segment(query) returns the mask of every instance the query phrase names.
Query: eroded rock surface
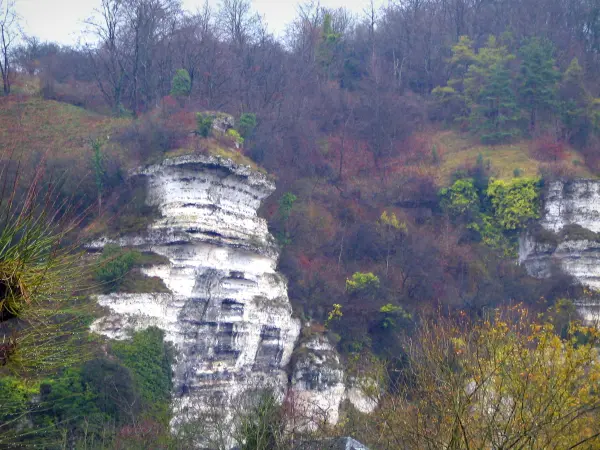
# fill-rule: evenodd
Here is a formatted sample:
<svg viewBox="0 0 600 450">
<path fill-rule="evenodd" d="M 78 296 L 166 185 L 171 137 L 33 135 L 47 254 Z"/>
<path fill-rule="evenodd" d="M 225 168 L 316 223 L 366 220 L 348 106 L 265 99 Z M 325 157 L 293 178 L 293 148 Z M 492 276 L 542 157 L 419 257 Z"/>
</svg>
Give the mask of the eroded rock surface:
<svg viewBox="0 0 600 450">
<path fill-rule="evenodd" d="M 324 335 L 316 335 L 299 344 L 294 353 L 292 368 L 292 375 L 289 396 L 297 415 L 296 420 L 296 426 L 303 430 L 315 430 L 324 424 L 337 424 L 340 416 L 340 407 L 343 401 L 347 399 L 355 408 L 364 413 L 370 413 L 377 407 L 377 401 L 366 395 L 360 383 L 354 379 L 354 383 L 347 381 L 339 355 L 333 346 Z"/>
<path fill-rule="evenodd" d="M 299 321 L 293 317 L 285 279 L 276 270 L 278 251 L 264 219 L 257 217 L 257 210 L 263 200 L 274 191 L 274 184 L 265 176 L 230 161 L 204 156 L 190 156 L 173 159 L 139 170 L 134 176 L 148 177 L 147 203 L 157 208 L 160 214 L 144 233 L 117 237 L 111 241 L 167 257 L 169 263 L 143 268 L 145 275 L 160 277 L 172 293 L 150 294 L 115 294 L 100 296 L 97 301 L 110 310 L 110 314 L 92 325 L 96 331 L 114 339 L 125 338 L 131 331 L 156 326 L 166 331 L 166 339 L 174 343 L 178 351 L 174 373 L 175 395 L 177 399 L 176 421 L 182 419 L 190 411 L 201 411 L 216 404 L 225 416 L 234 411 L 236 401 L 244 391 L 269 385 L 283 396 L 288 383 L 285 368 L 290 360 L 300 327 Z M 97 248 L 112 240 L 105 238 L 92 244 Z"/>
<path fill-rule="evenodd" d="M 549 184 L 545 195 L 542 216 L 539 222 L 540 228 L 535 232 L 530 230 L 521 237 L 519 245 L 519 262 L 524 265 L 530 275 L 540 278 L 546 278 L 554 276 L 560 271 L 572 276 L 581 284 L 595 291 L 600 291 L 600 241 L 596 233 L 600 232 L 600 180 L 575 180 L 568 182 L 555 181 Z M 594 320 L 600 317 L 600 303 L 590 299 L 582 299 L 577 302 L 578 309 L 587 320 Z"/>
</svg>

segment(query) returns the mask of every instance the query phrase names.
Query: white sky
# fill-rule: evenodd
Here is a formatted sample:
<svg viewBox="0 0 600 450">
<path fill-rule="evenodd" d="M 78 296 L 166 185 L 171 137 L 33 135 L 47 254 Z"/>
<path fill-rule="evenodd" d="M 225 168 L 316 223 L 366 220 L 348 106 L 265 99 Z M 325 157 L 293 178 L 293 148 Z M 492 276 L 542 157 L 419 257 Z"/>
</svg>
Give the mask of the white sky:
<svg viewBox="0 0 600 450">
<path fill-rule="evenodd" d="M 42 40 L 56 41 L 65 44 L 76 44 L 83 28 L 83 21 L 92 15 L 93 10 L 100 4 L 100 0 L 17 0 L 17 9 L 22 19 L 23 31 L 29 35 L 37 36 Z M 284 30 L 286 24 L 290 22 L 296 15 L 298 0 L 251 0 L 254 8 L 257 12 L 265 17 L 271 31 L 278 35 Z M 328 7 L 336 7 L 344 6 L 359 15 L 369 5 L 369 0 L 320 0 L 320 5 Z M 185 9 L 193 11 L 203 4 L 204 0 L 182 0 Z M 208 0 L 216 9 L 220 0 Z M 385 0 L 376 0 L 376 4 L 381 5 Z"/>
</svg>

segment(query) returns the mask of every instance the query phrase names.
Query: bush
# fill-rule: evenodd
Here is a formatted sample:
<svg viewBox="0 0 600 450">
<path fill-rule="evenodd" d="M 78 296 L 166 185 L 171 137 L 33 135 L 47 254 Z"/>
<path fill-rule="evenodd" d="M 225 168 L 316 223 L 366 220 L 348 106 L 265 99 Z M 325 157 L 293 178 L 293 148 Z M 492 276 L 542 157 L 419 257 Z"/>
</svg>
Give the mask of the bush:
<svg viewBox="0 0 600 450">
<path fill-rule="evenodd" d="M 474 184 L 474 180 L 470 178 L 457 179 L 450 188 L 444 188 L 440 190 L 441 202 L 442 208 L 450 214 L 454 218 L 466 215 L 471 217 L 479 213 L 480 207 L 480 201 L 478 192 Z"/>
<path fill-rule="evenodd" d="M 115 342 L 112 347 L 114 352 L 126 367 L 130 369 L 142 399 L 152 408 L 168 406 L 172 387 L 172 371 L 171 367 L 174 356 L 172 347 L 164 341 L 164 332 L 156 327 L 152 327 L 142 331 L 136 332 L 130 341 Z"/>
<path fill-rule="evenodd" d="M 544 136 L 533 141 L 530 147 L 530 153 L 536 160 L 546 162 L 555 162 L 564 160 L 566 156 L 565 146 L 564 142 L 559 142 L 551 136 Z"/>
<path fill-rule="evenodd" d="M 258 399 L 254 400 L 253 405 L 248 405 L 243 410 L 247 411 L 242 415 L 238 429 L 236 439 L 240 444 L 240 450 L 262 450 L 284 448 L 285 434 L 285 424 L 283 411 L 274 393 L 268 390 L 258 394 Z"/>
<path fill-rule="evenodd" d="M 373 294 L 379 289 L 380 285 L 380 281 L 378 277 L 372 273 L 367 273 L 355 272 L 351 278 L 346 280 L 346 289 L 350 294 L 359 293 L 368 293 Z"/>
<path fill-rule="evenodd" d="M 139 162 L 144 163 L 155 157 L 175 148 L 182 138 L 182 131 L 169 127 L 166 122 L 159 117 L 155 117 L 145 116 L 134 122 L 121 133 L 117 138 L 118 143 L 123 147 L 132 149 Z"/>
<path fill-rule="evenodd" d="M 564 162 L 551 162 L 540 164 L 539 171 L 541 178 L 545 181 L 572 179 L 576 177 L 576 170 L 573 166 L 568 164 Z"/>
<path fill-rule="evenodd" d="M 529 220 L 539 218 L 539 206 L 540 198 L 539 179 L 523 178 L 508 181 L 491 179 L 487 191 L 487 195 L 491 201 L 494 211 L 494 217 L 505 230 L 516 230 L 524 227 Z"/>
<path fill-rule="evenodd" d="M 252 135 L 257 126 L 257 122 L 256 115 L 252 113 L 244 113 L 240 116 L 237 127 L 240 134 L 245 140 Z"/>
<path fill-rule="evenodd" d="M 102 283 L 103 287 L 106 292 L 113 292 L 117 290 L 126 274 L 131 270 L 139 257 L 139 253 L 134 251 L 126 251 L 119 247 L 114 245 L 107 245 L 104 249 L 100 259 L 99 265 L 94 274 L 96 280 Z"/>
<path fill-rule="evenodd" d="M 244 143 L 244 139 L 239 133 L 239 132 L 232 128 L 226 131 L 226 133 L 228 137 L 232 139 L 236 147 L 239 148 Z"/>
<path fill-rule="evenodd" d="M 209 137 L 212 132 L 213 122 L 213 118 L 209 116 L 206 116 L 201 113 L 197 113 L 196 120 L 197 118 L 197 133 L 201 136 L 205 138 Z"/>
<path fill-rule="evenodd" d="M 186 69 L 179 69 L 173 78 L 172 83 L 170 94 L 175 97 L 180 97 L 189 96 L 191 89 L 191 77 Z"/>
<path fill-rule="evenodd" d="M 43 382 L 40 387 L 40 411 L 35 418 L 38 427 L 52 423 L 56 429 L 66 429 L 73 438 L 87 434 L 99 436 L 105 425 L 109 423 L 118 424 L 128 423 L 139 410 L 139 401 L 130 371 L 118 362 L 104 358 L 99 358 L 89 361 L 80 368 L 71 368 L 50 380 Z"/>
</svg>

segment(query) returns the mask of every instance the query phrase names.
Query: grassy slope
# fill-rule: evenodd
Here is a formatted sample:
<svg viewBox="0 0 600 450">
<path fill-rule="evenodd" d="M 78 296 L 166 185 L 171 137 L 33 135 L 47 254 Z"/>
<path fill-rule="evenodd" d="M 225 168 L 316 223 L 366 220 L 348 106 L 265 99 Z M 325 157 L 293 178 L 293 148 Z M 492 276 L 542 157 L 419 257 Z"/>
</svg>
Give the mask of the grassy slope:
<svg viewBox="0 0 600 450">
<path fill-rule="evenodd" d="M 25 161 L 38 161 L 44 153 L 47 159 L 53 161 L 64 161 L 67 166 L 82 174 L 89 171 L 91 154 L 89 143 L 90 138 L 99 137 L 106 138 L 132 123 L 132 119 L 103 116 L 66 103 L 44 100 L 36 96 L 20 97 L 0 98 L 0 150 L 5 158 L 14 151 L 13 159 Z M 508 145 L 490 146 L 483 145 L 470 135 L 446 130 L 426 133 L 426 137 L 439 154 L 439 164 L 415 165 L 398 162 L 406 170 L 418 170 L 432 175 L 441 186 L 449 184 L 451 175 L 459 169 L 474 165 L 479 155 L 491 163 L 492 173 L 498 178 L 513 178 L 517 168 L 523 176 L 537 176 L 541 163 L 529 155 L 529 141 L 523 140 Z M 238 151 L 228 146 L 224 139 L 199 139 L 191 138 L 179 149 L 167 152 L 164 157 L 177 156 L 191 153 L 200 148 L 207 153 L 231 159 L 239 164 L 247 165 L 256 170 L 261 170 L 255 163 Z M 571 148 L 563 164 L 577 176 L 585 177 L 593 176 L 584 165 L 584 157 Z M 118 158 L 125 168 L 135 164 L 128 156 L 128 151 L 109 139 L 104 148 L 108 158 Z M 189 125 L 184 126 L 186 132 L 192 131 L 195 122 L 190 115 Z"/>
<path fill-rule="evenodd" d="M 436 178 L 440 184 L 445 185 L 449 184 L 451 175 L 457 170 L 475 164 L 480 153 L 485 161 L 490 161 L 493 175 L 498 178 L 508 179 L 513 178 L 516 168 L 520 171 L 522 176 L 534 176 L 538 175 L 541 163 L 530 156 L 528 140 L 522 140 L 511 144 L 494 146 L 484 145 L 469 136 L 452 131 L 444 131 L 433 134 L 433 141 L 438 149 L 441 149 L 441 161 L 436 174 Z M 574 149 L 569 149 L 563 163 L 578 177 L 592 177 L 591 173 L 584 165 L 584 157 Z M 578 160 L 578 164 L 573 163 Z"/>
<path fill-rule="evenodd" d="M 119 119 L 99 115 L 69 104 L 32 97 L 21 99 L 11 97 L 0 99 L 0 148 L 4 151 L 14 151 L 15 159 L 26 159 L 35 152 L 47 153 L 48 159 L 79 159 L 85 156 L 89 158 L 90 153 L 89 144 L 89 138 L 110 136 L 118 129 L 123 127 L 130 123 L 130 119 Z"/>
</svg>

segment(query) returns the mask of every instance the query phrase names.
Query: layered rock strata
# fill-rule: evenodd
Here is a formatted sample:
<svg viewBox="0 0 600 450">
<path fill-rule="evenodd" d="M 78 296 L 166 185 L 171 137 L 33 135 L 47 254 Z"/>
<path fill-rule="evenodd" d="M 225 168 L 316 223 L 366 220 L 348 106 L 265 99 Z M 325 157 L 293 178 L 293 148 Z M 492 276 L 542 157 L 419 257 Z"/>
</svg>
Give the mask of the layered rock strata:
<svg viewBox="0 0 600 450">
<path fill-rule="evenodd" d="M 549 184 L 546 190 L 543 207 L 538 229 L 534 231 L 530 230 L 521 237 L 519 245 L 519 262 L 524 265 L 530 275 L 540 278 L 548 278 L 561 271 L 575 278 L 578 282 L 594 291 L 600 291 L 600 235 L 596 235 L 600 230 L 600 180 L 588 180 L 582 179 L 568 182 L 556 181 Z M 583 316 L 589 320 L 597 319 L 600 314 L 600 302 L 589 298 L 578 300 L 578 307 Z"/>
<path fill-rule="evenodd" d="M 340 406 L 344 400 L 348 400 L 353 407 L 363 413 L 371 413 L 377 406 L 377 400 L 365 394 L 364 384 L 368 384 L 370 388 L 375 388 L 375 383 L 371 380 L 355 380 L 351 382 L 347 380 L 339 354 L 324 335 L 316 335 L 299 344 L 294 353 L 291 382 L 289 389 L 289 400 L 292 404 L 296 417 L 295 427 L 302 430 L 315 430 L 325 424 L 337 424 L 340 416 Z M 374 391 L 377 389 L 368 389 Z"/>
<path fill-rule="evenodd" d="M 257 210 L 264 199 L 274 191 L 274 185 L 266 176 L 223 159 L 205 156 L 187 156 L 173 159 L 141 169 L 132 175 L 147 178 L 147 203 L 159 211 L 159 215 L 144 233 L 97 241 L 91 247 L 100 247 L 109 242 L 161 255 L 170 262 L 142 268 L 143 274 L 161 278 L 171 293 L 143 294 L 116 293 L 98 297 L 99 303 L 111 312 L 93 325 L 94 330 L 111 338 L 120 339 L 128 336 L 132 331 L 156 326 L 166 331 L 166 339 L 174 343 L 178 353 L 174 370 L 174 385 L 177 402 L 176 418 L 181 421 L 190 411 L 205 412 L 209 406 L 216 406 L 226 416 L 235 412 L 235 405 L 241 394 L 258 387 L 272 387 L 283 396 L 288 380 L 285 368 L 289 363 L 300 328 L 299 320 L 293 318 L 285 279 L 276 270 L 278 251 L 264 219 L 257 217 Z"/>
</svg>

